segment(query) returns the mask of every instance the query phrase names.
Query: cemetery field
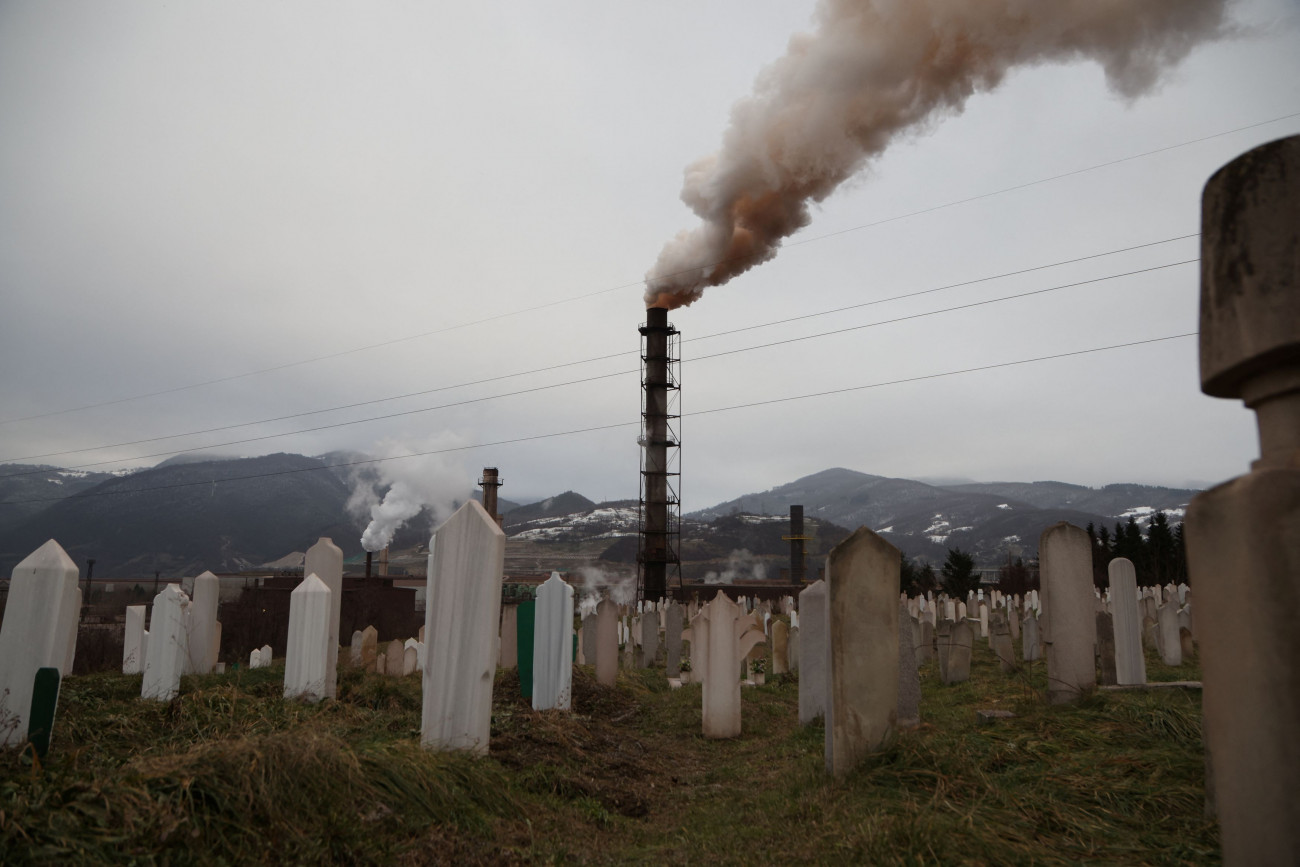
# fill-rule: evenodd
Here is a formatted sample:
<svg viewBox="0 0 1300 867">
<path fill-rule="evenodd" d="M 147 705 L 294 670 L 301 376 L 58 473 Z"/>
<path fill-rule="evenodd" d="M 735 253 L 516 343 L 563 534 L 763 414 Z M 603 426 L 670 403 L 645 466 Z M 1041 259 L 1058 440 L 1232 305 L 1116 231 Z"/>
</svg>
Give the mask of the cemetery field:
<svg viewBox="0 0 1300 867">
<path fill-rule="evenodd" d="M 390 864 L 563 863 L 1200 864 L 1218 862 L 1217 827 L 1205 817 L 1199 692 L 1179 689 L 1097 694 L 1074 706 L 1048 707 L 1042 662 L 1020 675 L 1003 676 L 985 642 L 977 640 L 970 682 L 944 687 L 933 662 L 922 666 L 922 725 L 839 783 L 824 777 L 822 727 L 798 727 L 796 681 L 788 675 L 743 691 L 743 737 L 723 742 L 700 736 L 700 686 L 671 690 L 652 672 L 622 672 L 616 689 L 598 688 L 589 667 L 575 669 L 573 713 L 536 713 L 519 697 L 515 673 L 498 671 L 489 758 L 430 753 L 419 748 L 420 680 L 340 671 L 339 699 L 312 705 L 281 700 L 283 666 L 184 680 L 179 698 L 169 703 L 141 702 L 139 676 L 87 675 L 64 683 L 51 753 L 42 765 L 15 751 L 0 753 L 0 863 Z M 1199 680 L 1195 664 L 1169 669 L 1148 654 L 1150 680 Z M 991 725 L 977 723 L 977 708 L 1016 713 Z"/>
</svg>

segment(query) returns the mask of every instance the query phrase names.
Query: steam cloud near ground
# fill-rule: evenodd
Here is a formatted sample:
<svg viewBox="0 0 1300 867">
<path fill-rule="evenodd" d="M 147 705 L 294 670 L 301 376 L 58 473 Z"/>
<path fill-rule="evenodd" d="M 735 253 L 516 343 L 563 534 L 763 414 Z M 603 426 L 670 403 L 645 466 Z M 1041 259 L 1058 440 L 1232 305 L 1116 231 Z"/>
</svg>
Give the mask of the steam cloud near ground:
<svg viewBox="0 0 1300 867">
<path fill-rule="evenodd" d="M 765 564 L 747 549 L 733 550 L 728 558 L 727 567 L 721 573 L 713 571 L 707 572 L 703 579 L 705 584 L 733 584 L 737 579 L 744 580 L 763 580 L 767 577 Z"/>
<path fill-rule="evenodd" d="M 720 285 L 775 256 L 782 241 L 811 222 L 810 203 L 820 202 L 887 148 L 902 133 L 919 131 L 947 115 L 960 113 L 971 95 L 995 88 L 1014 67 L 1089 59 L 1102 65 L 1110 90 L 1130 101 L 1153 87 L 1164 73 L 1201 43 L 1227 34 L 1224 0 L 823 0 L 814 16 L 815 30 L 791 37 L 786 54 L 759 74 L 752 94 L 735 104 L 720 150 L 687 167 L 681 198 L 703 222 L 668 241 L 646 278 L 646 305 L 674 308 L 697 301 L 706 287 Z"/>
<path fill-rule="evenodd" d="M 475 477 L 464 465 L 446 455 L 434 454 L 417 454 L 464 445 L 464 439 L 452 433 L 443 433 L 420 441 L 391 439 L 380 442 L 374 451 L 375 457 L 398 458 L 366 466 L 375 468 L 373 473 L 355 472 L 352 481 L 352 491 L 347 505 L 350 512 L 362 519 L 370 519 L 360 541 L 366 551 L 379 551 L 389 544 L 397 530 L 427 507 L 432 512 L 434 527 L 447 519 L 459 504 L 469 498 L 475 486 Z"/>
</svg>

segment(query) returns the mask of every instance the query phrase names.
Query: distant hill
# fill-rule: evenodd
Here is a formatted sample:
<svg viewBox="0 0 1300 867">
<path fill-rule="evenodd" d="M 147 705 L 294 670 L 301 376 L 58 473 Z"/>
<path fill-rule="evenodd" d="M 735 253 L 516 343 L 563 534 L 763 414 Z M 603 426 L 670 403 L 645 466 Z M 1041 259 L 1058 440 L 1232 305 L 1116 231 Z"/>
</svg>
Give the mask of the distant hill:
<svg viewBox="0 0 1300 867">
<path fill-rule="evenodd" d="M 3 464 L 0 468 L 0 502 L 6 505 L 0 505 L 0 535 L 27 518 L 50 507 L 53 502 L 81 492 L 119 476 L 112 473 L 69 470 L 47 465 Z"/>
<path fill-rule="evenodd" d="M 171 577 L 204 571 L 236 571 L 279 558 L 293 550 L 305 550 L 321 536 L 330 536 L 349 554 L 358 552 L 361 528 L 345 512 L 348 488 L 316 459 L 297 455 L 277 454 L 255 458 L 178 464 L 154 468 L 99 482 L 6 529 L 0 539 L 0 569 L 7 575 L 16 563 L 49 538 L 56 538 L 80 565 L 90 556 L 96 559 L 96 574 L 104 577 L 146 575 L 158 570 Z"/>
<path fill-rule="evenodd" d="M 1133 514 L 1143 524 L 1156 509 L 1164 509 L 1177 524 L 1195 491 L 1123 484 L 1096 489 L 1056 482 L 965 484 L 937 486 L 911 480 L 881 477 L 841 468 L 823 471 L 761 493 L 749 494 L 691 514 L 691 518 L 708 521 L 730 514 L 748 513 L 786 515 L 790 505 L 803 504 L 806 514 L 848 528 L 867 526 L 889 539 L 907 555 L 941 562 L 950 546 L 974 553 L 980 563 L 991 565 L 1004 561 L 1007 556 L 1035 557 L 1038 537 L 1051 524 L 1065 520 L 1082 527 L 1090 523 L 1109 527 Z"/>
</svg>

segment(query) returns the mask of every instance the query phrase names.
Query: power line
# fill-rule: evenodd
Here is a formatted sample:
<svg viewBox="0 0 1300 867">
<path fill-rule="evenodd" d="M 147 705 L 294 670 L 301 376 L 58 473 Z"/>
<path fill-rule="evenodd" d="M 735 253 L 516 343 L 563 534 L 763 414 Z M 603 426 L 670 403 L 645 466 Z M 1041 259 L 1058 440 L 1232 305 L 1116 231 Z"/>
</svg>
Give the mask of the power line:
<svg viewBox="0 0 1300 867">
<path fill-rule="evenodd" d="M 285 363 L 242 373 L 110 400 L 21 417 L 0 420 L 1 425 L 67 414 L 195 389 L 345 356 L 492 322 L 595 297 L 624 289 L 645 285 L 646 280 L 642 279 L 590 292 L 415 334 Z M 788 242 L 783 247 L 795 247 L 985 199 L 1193 145 L 1300 116 L 1300 111 L 1213 134 L 996 190 L 820 235 Z M 726 264 L 735 256 L 661 275 L 666 278 Z"/>
<path fill-rule="evenodd" d="M 502 394 L 489 395 L 442 404 L 436 407 L 425 407 L 398 412 L 393 412 L 380 416 L 371 416 L 366 419 L 357 419 L 295 430 L 288 430 L 282 433 L 260 435 L 260 437 L 250 437 L 191 448 L 178 448 L 168 451 L 159 451 L 144 455 L 136 455 L 131 458 L 122 458 L 93 461 L 83 464 L 74 464 L 64 469 L 84 469 L 88 467 L 101 467 L 105 464 L 117 464 L 124 460 L 141 460 L 145 458 L 161 458 L 166 455 L 178 455 L 228 446 L 241 446 L 253 442 L 264 442 L 268 439 L 277 439 L 307 433 L 313 433 L 376 421 L 382 421 L 455 407 L 524 394 L 530 394 L 566 386 L 598 381 L 638 372 L 632 369 L 569 381 L 552 383 L 544 386 L 535 386 L 530 389 L 522 389 Z M 891 325 L 901 322 L 974 308 L 1039 295 L 1064 289 L 1072 289 L 1123 277 L 1128 277 L 1155 272 L 1180 265 L 1196 263 L 1197 259 L 1188 259 L 1163 265 L 1154 265 L 1149 268 L 1142 268 L 1104 277 L 1100 277 L 1032 290 L 985 300 L 938 309 L 894 318 L 890 320 L 880 320 L 859 325 L 852 325 L 839 329 L 794 337 L 768 343 L 760 343 L 725 351 L 684 360 L 682 365 L 750 351 L 806 341 L 871 328 L 881 325 Z M 0 480 L 21 476 L 34 476 L 46 471 L 34 470 L 0 476 Z"/>
<path fill-rule="evenodd" d="M 634 350 L 609 354 L 445 386 L 296 413 L 186 432 L 54 452 L 0 459 L 0 463 L 11 463 L 169 440 L 254 426 L 373 405 L 514 378 L 638 354 Z M 899 300 L 909 299 L 948 290 L 1096 259 L 1197 237 L 1198 232 L 1034 266 L 828 310 L 687 338 L 682 342 L 690 343 L 844 312 Z M 42 471 L 28 471 L 36 475 Z"/>
<path fill-rule="evenodd" d="M 589 433 L 639 425 L 641 421 L 630 421 L 558 432 L 520 437 L 492 442 L 450 447 L 405 455 L 367 459 L 327 465 L 178 483 L 129 490 L 89 491 L 62 498 L 43 498 L 0 502 L 0 506 L 25 505 L 43 502 L 59 502 L 101 496 L 115 496 L 181 488 L 214 485 L 228 482 L 250 480 L 380 463 L 416 457 L 422 457 Z M 1196 336 L 1196 332 L 1184 333 L 1023 359 L 836 389 L 695 411 L 682 414 L 688 417 L 705 415 L 842 394 L 997 369 L 1145 345 Z"/>
</svg>

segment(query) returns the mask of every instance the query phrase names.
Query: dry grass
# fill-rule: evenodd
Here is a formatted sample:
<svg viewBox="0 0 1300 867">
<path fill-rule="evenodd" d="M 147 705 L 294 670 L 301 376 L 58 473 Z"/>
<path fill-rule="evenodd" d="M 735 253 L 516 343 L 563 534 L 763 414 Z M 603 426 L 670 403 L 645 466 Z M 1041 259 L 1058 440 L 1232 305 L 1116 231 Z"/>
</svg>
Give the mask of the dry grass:
<svg viewBox="0 0 1300 867">
<path fill-rule="evenodd" d="M 141 703 L 138 677 L 94 675 L 66 681 L 52 753 L 43 768 L 14 751 L 0 753 L 0 862 L 267 864 L 586 863 L 1197 864 L 1217 861 L 1217 828 L 1204 818 L 1198 693 L 1179 691 L 1098 694 L 1071 708 L 1045 705 L 1041 666 L 1004 678 L 987 648 L 977 645 L 971 682 L 944 687 L 931 665 L 923 669 L 923 724 L 840 783 L 822 774 L 822 729 L 797 725 L 797 681 L 785 676 L 744 692 L 744 734 L 733 741 L 709 741 L 700 736 L 700 686 L 670 691 L 650 673 L 625 672 L 614 690 L 599 688 L 586 667 L 575 672 L 573 713 L 535 712 L 519 697 L 517 676 L 501 671 L 496 684 L 491 752 L 486 760 L 425 752 L 418 747 L 419 681 L 342 672 L 338 700 L 312 705 L 282 701 L 280 668 L 185 680 L 181 696 L 171 703 Z M 987 707 L 1010 709 L 1018 716 L 991 726 L 978 725 L 974 710 Z M 1195 665 L 1169 670 L 1148 659 L 1153 679 L 1196 679 Z"/>
</svg>

